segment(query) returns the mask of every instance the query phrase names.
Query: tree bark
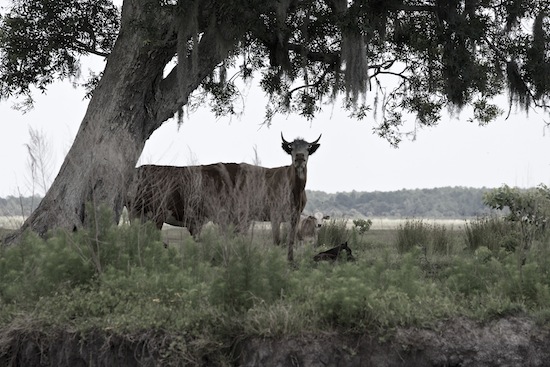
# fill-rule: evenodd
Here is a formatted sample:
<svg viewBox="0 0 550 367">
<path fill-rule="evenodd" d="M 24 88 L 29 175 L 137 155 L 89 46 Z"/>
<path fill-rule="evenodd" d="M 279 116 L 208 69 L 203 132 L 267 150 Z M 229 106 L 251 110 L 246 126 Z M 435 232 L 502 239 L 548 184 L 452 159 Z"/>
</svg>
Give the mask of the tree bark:
<svg viewBox="0 0 550 367">
<path fill-rule="evenodd" d="M 91 203 L 91 208 L 96 209 L 103 204 L 113 209 L 113 220 L 117 222 L 124 204 L 125 188 L 129 186 L 135 167 L 146 141 L 155 130 L 185 104 L 189 95 L 229 52 L 222 47 L 211 46 L 217 40 L 205 31 L 198 48 L 200 67 L 196 70 L 190 70 L 185 79 L 187 85 L 181 85 L 174 70 L 167 77 L 163 78 L 164 69 L 176 53 L 177 42 L 174 21 L 168 11 L 164 14 L 156 1 L 138 0 L 124 0 L 120 32 L 106 65 L 103 76 L 95 90 L 74 142 L 66 157 L 56 178 L 38 207 L 25 222 L 21 229 L 6 239 L 5 243 L 16 242 L 24 231 L 29 229 L 43 236 L 51 229 L 58 228 L 74 231 L 86 224 L 86 203 Z"/>
</svg>

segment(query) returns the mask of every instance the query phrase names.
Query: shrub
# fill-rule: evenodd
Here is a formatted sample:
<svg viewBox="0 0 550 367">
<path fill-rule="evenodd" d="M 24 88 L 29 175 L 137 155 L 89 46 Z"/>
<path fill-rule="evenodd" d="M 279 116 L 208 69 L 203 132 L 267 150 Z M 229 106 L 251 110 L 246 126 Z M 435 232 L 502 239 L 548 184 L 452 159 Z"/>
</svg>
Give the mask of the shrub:
<svg viewBox="0 0 550 367">
<path fill-rule="evenodd" d="M 402 246 L 404 253 L 398 254 L 395 247 L 383 245 L 378 249 L 359 247 L 355 262 L 314 263 L 311 259 L 313 250 L 304 245 L 297 253 L 297 261 L 290 268 L 286 260 L 286 248 L 271 246 L 271 239 L 255 241 L 250 236 L 232 235 L 212 229 L 205 230 L 200 244 L 189 237 L 164 249 L 157 230 L 149 224 L 120 227 L 109 225 L 99 231 L 84 229 L 75 233 L 55 232 L 47 241 L 30 234 L 20 245 L 0 250 L 0 321 L 4 326 L 17 317 L 19 322 L 25 319 L 77 329 L 107 329 L 119 332 L 142 330 L 161 330 L 181 336 L 183 341 L 175 346 L 196 358 L 234 346 L 235 340 L 252 335 L 270 336 L 291 333 L 349 330 L 362 332 L 366 329 L 384 334 L 396 326 L 427 326 L 443 318 L 460 316 L 485 318 L 522 312 L 547 317 L 550 298 L 550 256 L 544 256 L 547 249 L 536 247 L 529 254 L 529 262 L 521 267 L 517 267 L 517 258 L 500 247 L 497 252 L 482 246 L 472 252 L 448 253 L 450 232 L 444 227 L 409 221 L 396 231 L 402 236 L 410 235 L 415 241 Z M 437 277 L 426 277 L 426 266 L 418 259 L 427 253 L 428 245 L 433 253 L 447 251 L 446 256 L 434 256 L 429 261 L 430 269 L 437 272 Z M 332 222 L 333 233 L 350 235 L 342 222 Z"/>
<path fill-rule="evenodd" d="M 353 220 L 354 227 L 357 229 L 358 233 L 362 236 L 369 230 L 372 225 L 372 220 L 368 219 L 369 220 L 361 219 L 355 219 L 357 220 Z"/>
<path fill-rule="evenodd" d="M 53 292 L 80 285 L 90 283 L 94 275 L 94 269 L 89 260 L 89 255 L 85 252 L 76 251 L 71 245 L 67 234 L 60 232 L 46 241 L 31 233 L 27 234 L 17 246 L 3 247 L 0 254 L 0 298 L 7 303 L 23 303 L 36 300 Z"/>
<path fill-rule="evenodd" d="M 514 223 L 507 222 L 500 218 L 493 216 L 485 216 L 466 223 L 465 230 L 467 248 L 473 252 L 481 247 L 485 247 L 497 253 L 501 247 L 509 251 L 513 251 L 520 243 L 519 233 L 517 227 Z"/>
<path fill-rule="evenodd" d="M 396 247 L 399 253 L 404 253 L 410 251 L 417 246 L 422 246 L 427 247 L 429 242 L 429 225 L 427 225 L 421 220 L 407 220 L 404 224 L 400 224 L 397 230 L 396 239 Z"/>
<path fill-rule="evenodd" d="M 237 238 L 229 245 L 232 250 L 225 266 L 218 268 L 215 274 L 212 284 L 210 298 L 213 304 L 225 309 L 241 311 L 251 309 L 256 302 L 266 302 L 270 303 L 278 299 L 287 287 L 286 273 L 289 266 L 284 258 L 282 248 L 272 248 L 267 251 L 259 246 L 242 238 Z"/>
<path fill-rule="evenodd" d="M 318 237 L 318 244 L 320 245 L 324 244 L 330 247 L 336 246 L 345 242 L 350 238 L 350 232 L 347 228 L 347 220 L 337 220 L 331 219 L 328 223 L 324 223 L 319 230 Z"/>
</svg>

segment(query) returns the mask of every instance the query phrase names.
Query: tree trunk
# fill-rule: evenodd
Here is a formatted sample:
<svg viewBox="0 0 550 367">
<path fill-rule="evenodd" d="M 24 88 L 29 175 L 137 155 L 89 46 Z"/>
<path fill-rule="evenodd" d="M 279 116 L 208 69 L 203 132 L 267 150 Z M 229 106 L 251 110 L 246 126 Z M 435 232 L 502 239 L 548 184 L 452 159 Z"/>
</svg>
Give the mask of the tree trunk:
<svg viewBox="0 0 550 367">
<path fill-rule="evenodd" d="M 164 66 L 175 56 L 177 43 L 174 23 L 171 14 L 164 14 L 156 1 L 138 0 L 124 0 L 121 27 L 117 40 L 109 57 L 102 77 L 94 93 L 73 144 L 54 182 L 38 207 L 25 222 L 19 231 L 6 239 L 6 243 L 17 241 L 23 231 L 29 229 L 43 236 L 49 229 L 58 228 L 74 231 L 86 223 L 86 203 L 91 203 L 94 210 L 103 204 L 113 209 L 113 220 L 117 222 L 124 204 L 125 189 L 130 183 L 135 167 L 146 141 L 159 126 L 185 104 L 188 96 L 228 53 L 221 48 L 211 46 L 216 40 L 205 32 L 201 40 L 198 59 L 200 67 L 189 72 L 185 79 L 185 85 L 179 85 L 176 69 L 163 79 Z"/>
</svg>

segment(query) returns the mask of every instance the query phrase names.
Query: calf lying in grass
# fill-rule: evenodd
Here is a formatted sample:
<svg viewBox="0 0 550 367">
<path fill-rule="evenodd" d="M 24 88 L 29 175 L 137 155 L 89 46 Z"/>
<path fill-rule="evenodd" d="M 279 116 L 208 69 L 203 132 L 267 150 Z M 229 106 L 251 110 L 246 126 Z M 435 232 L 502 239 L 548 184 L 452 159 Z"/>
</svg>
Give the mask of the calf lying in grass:
<svg viewBox="0 0 550 367">
<path fill-rule="evenodd" d="M 355 258 L 353 257 L 351 249 L 348 247 L 347 240 L 346 242 L 314 256 L 313 260 L 317 262 L 325 260 L 334 262 L 333 261 L 337 260 L 341 252 L 345 251 L 347 256 L 346 257 L 347 261 L 355 261 Z"/>
</svg>

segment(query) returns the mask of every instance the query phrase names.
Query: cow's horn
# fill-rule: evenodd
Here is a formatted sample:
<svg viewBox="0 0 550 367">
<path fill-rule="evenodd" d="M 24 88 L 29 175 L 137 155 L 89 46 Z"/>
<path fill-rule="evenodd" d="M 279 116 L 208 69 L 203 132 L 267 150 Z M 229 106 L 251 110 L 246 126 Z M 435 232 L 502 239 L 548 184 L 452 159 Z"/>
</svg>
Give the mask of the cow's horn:
<svg viewBox="0 0 550 367">
<path fill-rule="evenodd" d="M 289 145 L 287 144 L 291 144 L 285 140 L 281 131 L 281 136 L 283 143 Z"/>
<path fill-rule="evenodd" d="M 314 144 L 318 143 L 318 142 L 320 139 L 322 135 L 321 133 L 319 137 L 318 138 L 318 139 L 311 143 L 309 144 Z"/>
</svg>

